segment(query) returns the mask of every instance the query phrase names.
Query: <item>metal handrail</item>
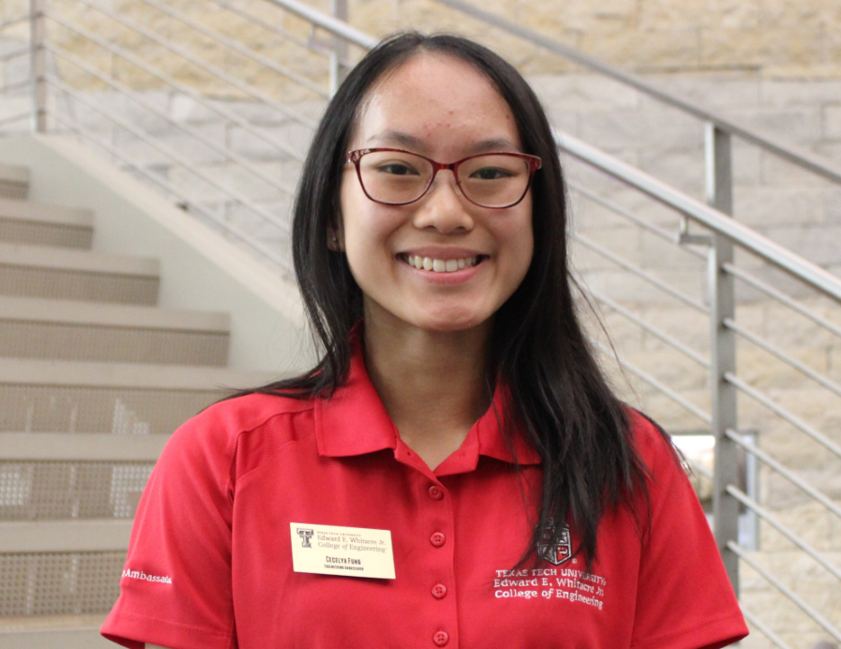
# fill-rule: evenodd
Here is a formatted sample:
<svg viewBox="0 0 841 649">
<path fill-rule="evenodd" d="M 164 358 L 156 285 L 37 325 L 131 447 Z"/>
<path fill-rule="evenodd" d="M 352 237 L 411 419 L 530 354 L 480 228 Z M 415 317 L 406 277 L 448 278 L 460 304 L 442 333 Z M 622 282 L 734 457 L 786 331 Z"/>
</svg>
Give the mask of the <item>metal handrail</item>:
<svg viewBox="0 0 841 649">
<path fill-rule="evenodd" d="M 699 312 L 708 314 L 709 310 L 703 305 L 694 300 L 691 296 L 685 294 L 669 285 L 651 274 L 639 268 L 633 264 L 612 253 L 602 246 L 596 243 L 587 237 L 579 234 L 573 234 L 571 238 L 600 255 L 612 261 L 625 270 L 636 276 L 665 293 L 675 298 Z"/>
<path fill-rule="evenodd" d="M 365 50 L 373 49 L 380 40 L 354 28 L 343 21 L 326 15 L 315 9 L 297 0 L 266 0 L 272 4 L 276 5 L 340 38 Z"/>
<path fill-rule="evenodd" d="M 639 227 L 672 244 L 677 243 L 678 239 L 673 231 L 662 228 L 646 221 L 627 209 L 583 187 L 576 182 L 567 180 L 567 188 L 583 196 L 589 200 L 602 206 L 630 221 Z M 687 247 L 683 247 L 684 252 L 695 257 L 706 260 L 706 256 L 703 252 Z"/>
<path fill-rule="evenodd" d="M 753 276 L 743 270 L 736 267 L 731 264 L 724 264 L 723 268 L 727 273 L 768 296 L 837 336 L 841 338 L 841 328 L 828 320 L 801 305 L 772 286 Z"/>
<path fill-rule="evenodd" d="M 807 543 L 779 521 L 773 514 L 741 490 L 729 484 L 727 488 L 729 493 L 747 508 L 754 512 L 761 518 L 766 521 L 788 540 L 804 552 L 839 580 L 841 580 L 841 570 L 830 563 L 818 552 Z"/>
<path fill-rule="evenodd" d="M 120 152 L 118 148 L 108 143 L 104 143 L 92 133 L 81 127 L 77 124 L 58 115 L 53 115 L 54 119 L 71 132 L 75 132 L 85 137 L 86 141 L 90 142 L 102 149 L 122 163 L 126 168 L 133 169 L 149 181 L 159 186 L 171 195 L 186 201 L 187 197 L 177 189 L 158 175 L 150 172 L 142 165 L 138 164 Z M 222 222 L 214 213 L 203 210 L 198 210 L 201 216 L 225 228 L 226 232 L 243 242 L 256 252 L 260 253 L 265 259 L 273 264 L 277 265 L 277 258 L 275 254 L 264 247 L 258 240 L 243 232 L 235 225 Z"/>
<path fill-rule="evenodd" d="M 653 376 L 635 365 L 611 349 L 597 342 L 597 346 L 604 354 L 614 356 L 623 368 L 628 370 L 653 387 L 702 421 L 708 424 L 712 424 L 712 417 L 697 406 L 687 400 Z"/>
<path fill-rule="evenodd" d="M 645 331 L 651 334 L 703 367 L 709 371 L 711 365 L 710 361 L 699 354 L 694 350 L 658 328 L 650 325 L 627 309 L 608 297 L 592 289 L 588 289 L 593 298 L 618 313 L 638 326 Z"/>
<path fill-rule="evenodd" d="M 220 145 L 194 129 L 179 123 L 167 114 L 134 93 L 124 85 L 111 79 L 66 50 L 51 44 L 46 44 L 47 50 L 78 67 L 130 99 L 162 120 L 168 123 L 180 131 L 187 134 L 208 148 L 216 152 L 247 170 L 270 186 L 288 195 L 294 195 L 294 189 L 277 182 L 276 178 L 262 171 L 241 155 Z"/>
<path fill-rule="evenodd" d="M 258 131 L 246 120 L 235 113 L 220 106 L 218 102 L 210 101 L 203 95 L 185 84 L 178 82 L 175 78 L 148 64 L 143 60 L 123 48 L 112 44 L 86 29 L 76 24 L 54 16 L 53 20 L 67 29 L 87 39 L 101 47 L 105 50 L 120 57 L 194 100 L 200 105 L 235 124 L 247 132 L 286 154 L 298 161 L 303 161 L 303 156 L 291 146 L 263 132 Z"/>
<path fill-rule="evenodd" d="M 246 207 L 262 218 L 268 223 L 276 226 L 284 230 L 288 230 L 288 225 L 281 221 L 274 215 L 257 205 L 250 199 L 239 192 L 219 185 L 218 180 L 209 176 L 202 171 L 198 169 L 182 156 L 164 145 L 147 138 L 146 142 L 183 168 L 207 183 L 213 186 L 233 200 Z M 79 93 L 62 82 L 52 80 L 48 80 L 48 84 L 60 89 L 72 96 L 74 100 L 88 107 L 137 137 L 143 138 L 143 132 L 127 121 L 109 114 L 103 110 L 99 109 L 94 103 L 81 98 Z"/>
<path fill-rule="evenodd" d="M 277 73 L 282 75 L 324 98 L 329 97 L 329 92 L 325 89 L 307 78 L 277 64 L 273 60 L 258 53 L 230 38 L 193 20 L 181 12 L 161 4 L 153 0 L 141 0 L 144 4 L 153 7 L 162 13 L 173 18 L 210 38 L 223 46 L 228 50 L 235 52 Z"/>
<path fill-rule="evenodd" d="M 804 433 L 836 456 L 841 459 L 841 448 L 831 440 L 790 412 L 785 408 L 776 403 L 764 394 L 737 376 L 729 372 L 724 375 L 725 381 L 736 387 L 742 392 L 755 400 Z"/>
<path fill-rule="evenodd" d="M 23 88 L 27 88 L 31 87 L 31 83 L 28 79 L 20 81 L 7 84 L 0 87 L 0 94 L 10 93 Z"/>
<path fill-rule="evenodd" d="M 837 395 L 841 397 L 841 385 L 831 380 L 826 378 L 772 345 L 761 337 L 741 326 L 731 319 L 725 319 L 724 324 L 725 326 L 753 344 L 779 359 L 781 361 L 795 369 Z"/>
<path fill-rule="evenodd" d="M 658 201 L 673 208 L 690 219 L 714 232 L 722 235 L 731 241 L 812 287 L 841 302 L 841 280 L 823 269 L 736 221 L 730 217 L 692 198 L 667 184 L 568 134 L 555 131 L 555 137 L 558 148 L 648 195 Z"/>
<path fill-rule="evenodd" d="M 31 119 L 31 112 L 27 110 L 27 112 L 14 115 L 0 119 L 0 125 L 3 125 Z"/>
<path fill-rule="evenodd" d="M 27 47 L 18 50 L 14 50 L 1 55 L 0 56 L 0 63 L 4 63 L 13 59 L 29 55 L 30 49 Z"/>
<path fill-rule="evenodd" d="M 732 119 L 688 101 L 676 94 L 667 91 L 650 82 L 546 37 L 539 33 L 516 25 L 491 13 L 457 0 L 434 0 L 439 3 L 476 18 L 486 23 L 539 46 L 583 66 L 642 92 L 660 101 L 714 125 L 718 129 L 756 145 L 786 160 L 836 183 L 841 183 L 841 167 L 832 161 Z"/>
<path fill-rule="evenodd" d="M 124 26 L 160 45 L 216 78 L 226 82 L 236 89 L 270 107 L 279 113 L 303 125 L 313 129 L 317 126 L 315 121 L 297 113 L 263 93 L 244 83 L 235 77 L 193 55 L 190 51 L 161 37 L 134 20 L 124 17 L 92 0 L 75 0 L 97 11 Z M 47 11 L 47 16 L 54 20 L 54 15 Z"/>
<path fill-rule="evenodd" d="M 786 643 L 766 625 L 751 611 L 742 606 L 741 609 L 744 616 L 748 622 L 749 622 L 766 636 L 773 644 L 781 649 L 792 649 L 792 647 Z"/>
<path fill-rule="evenodd" d="M 328 55 L 321 48 L 313 47 L 311 43 L 304 39 L 298 37 L 290 32 L 268 22 L 225 0 L 209 0 L 218 6 L 280 37 L 287 41 L 292 42 L 315 53 L 326 56 Z"/>
<path fill-rule="evenodd" d="M 795 475 L 778 461 L 773 458 L 755 445 L 743 439 L 737 431 L 728 429 L 725 433 L 727 438 L 781 475 L 798 488 L 813 499 L 817 501 L 827 509 L 831 511 L 841 519 L 841 509 L 825 496 L 824 494 L 817 490 Z"/>
<path fill-rule="evenodd" d="M 776 578 L 769 572 L 750 557 L 746 551 L 742 549 L 739 545 L 731 541 L 728 544 L 728 549 L 735 553 L 743 561 L 752 568 L 786 597 L 801 609 L 835 639 L 841 641 L 841 634 L 818 612 Z"/>
<path fill-rule="evenodd" d="M 0 32 L 8 28 L 25 23 L 29 23 L 31 17 L 27 14 L 20 17 L 16 18 L 0 23 Z"/>
</svg>

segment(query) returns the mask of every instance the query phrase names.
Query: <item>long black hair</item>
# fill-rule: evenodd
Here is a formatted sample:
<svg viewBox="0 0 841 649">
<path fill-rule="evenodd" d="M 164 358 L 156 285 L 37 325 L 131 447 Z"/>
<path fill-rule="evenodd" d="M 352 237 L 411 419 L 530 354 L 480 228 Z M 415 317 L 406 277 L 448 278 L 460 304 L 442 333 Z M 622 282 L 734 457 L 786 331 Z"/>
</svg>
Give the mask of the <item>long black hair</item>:
<svg viewBox="0 0 841 649">
<path fill-rule="evenodd" d="M 564 520 L 575 528 L 589 570 L 595 557 L 597 529 L 603 514 L 644 484 L 645 467 L 633 449 L 625 407 L 615 398 L 596 361 L 577 317 L 568 267 L 566 189 L 549 122 L 534 92 L 514 68 L 487 48 L 457 36 L 404 33 L 381 42 L 352 70 L 331 101 L 316 132 L 302 174 L 293 223 L 293 255 L 299 286 L 314 336 L 324 352 L 315 368 L 301 376 L 268 385 L 253 391 L 302 398 L 327 398 L 347 380 L 351 355 L 349 331 L 363 315 L 362 296 L 343 254 L 328 248 L 327 241 L 340 220 L 340 188 L 348 143 L 361 105 L 376 80 L 422 52 L 440 53 L 465 61 L 486 76 L 507 103 L 514 115 L 524 153 L 538 155 L 544 163 L 532 183 L 534 250 L 530 267 L 520 286 L 494 316 L 490 385 L 500 379 L 508 386 L 510 397 L 503 420 L 514 422 L 507 436 L 522 434 L 541 456 L 544 477 L 532 543 L 524 555 L 535 557 L 538 543 L 559 541 Z"/>
</svg>

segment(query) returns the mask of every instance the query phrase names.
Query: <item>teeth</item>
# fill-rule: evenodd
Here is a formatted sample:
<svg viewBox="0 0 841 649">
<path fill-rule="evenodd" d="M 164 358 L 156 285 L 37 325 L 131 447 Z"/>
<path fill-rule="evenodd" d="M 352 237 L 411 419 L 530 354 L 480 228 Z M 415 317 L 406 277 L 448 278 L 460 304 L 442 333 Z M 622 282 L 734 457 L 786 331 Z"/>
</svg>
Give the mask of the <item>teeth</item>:
<svg viewBox="0 0 841 649">
<path fill-rule="evenodd" d="M 406 256 L 405 259 L 408 264 L 416 268 L 438 273 L 445 272 L 452 272 L 474 266 L 478 263 L 479 258 L 475 257 L 444 260 L 418 256 Z"/>
</svg>

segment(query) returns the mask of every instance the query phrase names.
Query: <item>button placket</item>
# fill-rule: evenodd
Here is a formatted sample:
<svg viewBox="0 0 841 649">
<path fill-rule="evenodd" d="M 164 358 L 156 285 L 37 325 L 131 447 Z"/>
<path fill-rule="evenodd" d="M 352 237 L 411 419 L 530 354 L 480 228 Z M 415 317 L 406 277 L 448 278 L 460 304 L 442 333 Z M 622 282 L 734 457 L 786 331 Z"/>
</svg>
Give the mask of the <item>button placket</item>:
<svg viewBox="0 0 841 649">
<path fill-rule="evenodd" d="M 456 595 L 455 591 L 451 592 L 447 584 L 453 575 L 453 548 L 449 545 L 453 530 L 452 509 L 448 500 L 449 496 L 444 487 L 436 483 L 427 484 L 427 497 L 436 504 L 430 503 L 431 508 L 437 511 L 436 520 L 429 520 L 432 525 L 429 531 L 430 552 L 434 552 L 434 562 L 437 567 L 432 578 L 442 580 L 431 584 L 430 595 L 438 602 L 435 606 L 437 620 L 433 621 L 439 629 L 432 634 L 433 644 L 438 647 L 450 645 L 451 637 L 445 629 L 457 626 Z"/>
</svg>

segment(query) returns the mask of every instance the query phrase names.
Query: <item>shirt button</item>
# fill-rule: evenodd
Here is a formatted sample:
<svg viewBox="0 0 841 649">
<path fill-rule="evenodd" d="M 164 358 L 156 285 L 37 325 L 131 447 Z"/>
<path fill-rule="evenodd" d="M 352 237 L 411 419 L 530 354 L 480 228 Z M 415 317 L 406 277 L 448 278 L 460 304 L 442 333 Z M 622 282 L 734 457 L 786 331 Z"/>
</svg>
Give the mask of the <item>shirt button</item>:
<svg viewBox="0 0 841 649">
<path fill-rule="evenodd" d="M 432 595 L 437 599 L 441 599 L 445 597 L 447 593 L 447 589 L 445 585 L 439 583 L 432 587 Z"/>
<path fill-rule="evenodd" d="M 443 630 L 436 632 L 433 636 L 433 641 L 436 645 L 440 647 L 444 646 L 448 643 L 449 639 L 449 635 L 444 631 Z"/>
<path fill-rule="evenodd" d="M 431 535 L 430 540 L 431 544 L 436 547 L 440 547 L 444 545 L 446 538 L 444 534 L 440 532 L 436 532 Z"/>
<path fill-rule="evenodd" d="M 428 493 L 430 497 L 434 500 L 440 500 L 443 498 L 444 494 L 443 490 L 437 485 L 433 485 L 429 487 Z"/>
</svg>

